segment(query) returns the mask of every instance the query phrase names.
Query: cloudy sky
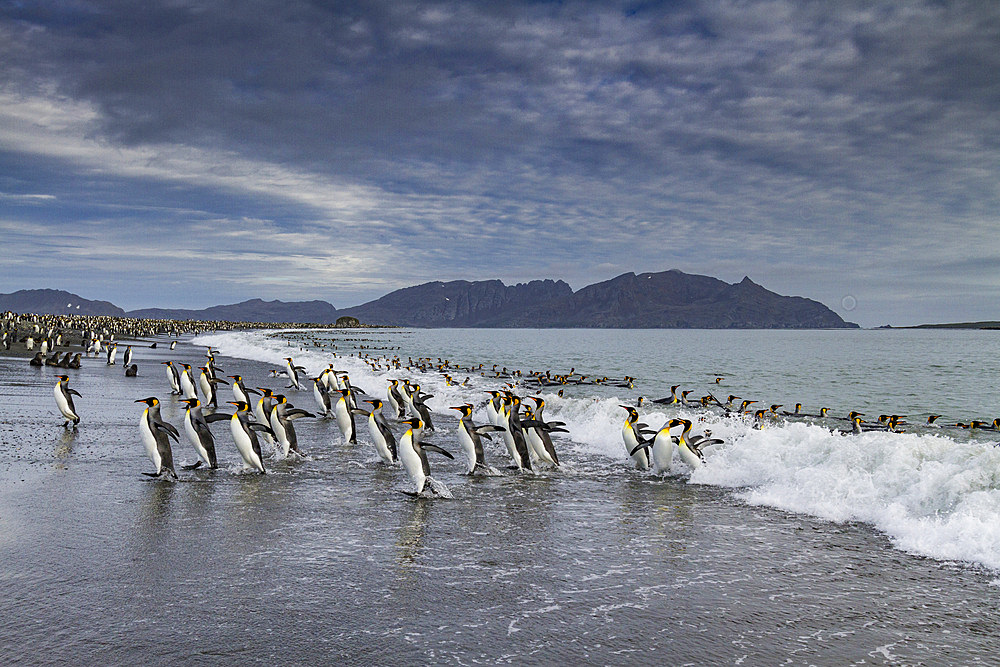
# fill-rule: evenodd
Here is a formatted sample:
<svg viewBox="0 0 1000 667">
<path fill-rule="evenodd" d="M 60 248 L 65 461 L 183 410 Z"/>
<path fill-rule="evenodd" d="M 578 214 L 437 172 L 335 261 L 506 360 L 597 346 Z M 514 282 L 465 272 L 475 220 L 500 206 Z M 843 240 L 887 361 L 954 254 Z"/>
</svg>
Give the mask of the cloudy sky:
<svg viewBox="0 0 1000 667">
<path fill-rule="evenodd" d="M 0 0 L 0 236 L 4 244 L 0 291 L 48 286 L 125 307 L 201 307 L 251 298 L 324 299 L 339 307 L 354 306 L 396 288 L 437 279 L 564 279 L 576 288 L 623 273 L 677 269 L 737 282 L 745 275 L 773 291 L 816 298 L 862 326 L 1000 318 L 1000 4 L 987 2 L 414 2 L 232 1 L 171 0 L 28 2 Z"/>
</svg>

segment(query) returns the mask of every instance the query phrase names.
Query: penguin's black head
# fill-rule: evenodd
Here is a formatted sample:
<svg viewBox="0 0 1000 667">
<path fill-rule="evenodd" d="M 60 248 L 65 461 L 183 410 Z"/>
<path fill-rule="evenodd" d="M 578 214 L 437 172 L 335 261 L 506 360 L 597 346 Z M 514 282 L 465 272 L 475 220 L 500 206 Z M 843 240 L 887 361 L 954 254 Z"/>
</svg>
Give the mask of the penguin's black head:
<svg viewBox="0 0 1000 667">
<path fill-rule="evenodd" d="M 142 398 L 144 399 L 138 399 L 133 402 L 140 403 L 144 403 L 151 407 L 157 405 L 159 401 L 156 397 L 152 397 Z"/>
<path fill-rule="evenodd" d="M 181 400 L 181 402 L 186 404 L 189 407 L 195 407 L 200 404 L 199 398 L 186 398 Z"/>
<path fill-rule="evenodd" d="M 248 406 L 246 402 L 240 401 L 232 401 L 226 403 L 232 405 L 236 406 L 236 412 L 240 412 L 248 410 Z"/>
<path fill-rule="evenodd" d="M 403 420 L 401 423 L 405 424 L 413 428 L 418 428 L 422 425 L 422 421 L 418 418 L 412 418 L 407 420 Z"/>
</svg>

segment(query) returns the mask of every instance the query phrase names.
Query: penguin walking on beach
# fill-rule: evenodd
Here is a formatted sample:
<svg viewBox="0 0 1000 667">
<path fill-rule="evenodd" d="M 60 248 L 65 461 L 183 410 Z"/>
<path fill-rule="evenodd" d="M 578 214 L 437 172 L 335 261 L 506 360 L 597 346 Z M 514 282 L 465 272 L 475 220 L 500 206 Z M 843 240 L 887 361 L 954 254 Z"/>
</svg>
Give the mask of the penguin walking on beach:
<svg viewBox="0 0 1000 667">
<path fill-rule="evenodd" d="M 74 430 L 79 423 L 80 418 L 73 402 L 73 396 L 81 396 L 76 390 L 68 387 L 69 376 L 65 375 L 57 375 L 59 380 L 54 389 L 54 395 L 57 406 L 61 414 L 66 420 L 62 427 L 67 428 L 71 422 Z"/>
<path fill-rule="evenodd" d="M 521 421 L 521 427 L 524 432 L 526 443 L 535 460 L 555 467 L 559 467 L 559 460 L 549 433 L 553 431 L 566 431 L 559 422 L 547 423 L 540 419 L 532 407 L 526 405 L 525 419 Z"/>
<path fill-rule="evenodd" d="M 197 398 L 197 393 L 196 384 L 191 372 L 191 367 L 189 364 L 183 363 L 181 365 L 183 370 L 179 372 L 181 393 L 186 398 Z"/>
<path fill-rule="evenodd" d="M 255 469 L 262 474 L 266 473 L 259 443 L 256 435 L 256 431 L 266 432 L 274 436 L 268 424 L 250 421 L 248 404 L 242 401 L 228 402 L 236 408 L 234 413 L 230 418 L 230 429 L 235 444 L 247 468 Z"/>
<path fill-rule="evenodd" d="M 430 477 L 430 468 L 427 458 L 427 451 L 437 452 L 450 459 L 454 458 L 449 452 L 431 443 L 423 442 L 414 437 L 414 429 L 421 429 L 423 425 L 418 417 L 401 422 L 410 427 L 400 439 L 398 452 L 400 461 L 414 485 L 414 491 L 405 493 L 414 497 L 421 497 L 427 492 L 429 496 L 450 497 L 450 493 L 444 485 Z"/>
<path fill-rule="evenodd" d="M 274 402 L 269 418 L 269 425 L 282 454 L 283 458 L 288 456 L 289 450 L 300 456 L 304 455 L 297 445 L 297 436 L 292 421 L 304 417 L 316 417 L 313 413 L 292 406 L 284 395 L 274 395 Z"/>
<path fill-rule="evenodd" d="M 213 414 L 206 416 L 202 413 L 200 400 L 196 398 L 180 399 L 187 406 L 184 418 L 184 427 L 185 433 L 199 456 L 199 461 L 192 465 L 182 467 L 186 470 L 190 470 L 200 467 L 203 461 L 211 469 L 218 468 L 214 438 L 209 428 L 209 423 L 229 418 L 227 414 Z"/>
<path fill-rule="evenodd" d="M 392 379 L 387 390 L 387 401 L 392 413 L 394 419 L 400 420 L 405 417 L 405 404 L 399 389 L 399 380 Z"/>
<path fill-rule="evenodd" d="M 109 345 L 107 349 L 107 358 L 106 365 L 115 365 L 116 361 L 117 351 L 117 343 Z"/>
<path fill-rule="evenodd" d="M 139 423 L 140 435 L 148 456 L 154 465 L 155 472 L 142 474 L 152 477 L 159 477 L 166 474 L 174 480 L 178 479 L 173 463 L 172 453 L 169 438 L 179 441 L 179 435 L 176 428 L 161 418 L 159 402 L 156 397 L 149 397 L 142 399 L 136 399 L 136 403 L 143 403 L 147 406 L 144 411 Z"/>
<path fill-rule="evenodd" d="M 125 352 L 123 356 L 123 365 L 128 368 L 132 362 L 132 358 L 133 354 L 131 345 L 127 345 Z"/>
<path fill-rule="evenodd" d="M 491 439 L 488 433 L 503 431 L 503 427 L 492 424 L 477 426 L 471 418 L 473 406 L 469 404 L 449 407 L 460 413 L 459 424 L 457 430 L 460 444 L 467 458 L 468 467 L 467 474 L 472 475 L 480 474 L 487 475 L 499 475 L 498 471 L 486 465 L 482 438 Z"/>
<path fill-rule="evenodd" d="M 218 408 L 217 393 L 217 384 L 229 385 L 227 381 L 213 377 L 210 369 L 206 366 L 200 368 L 199 383 L 202 393 L 205 397 L 205 405 L 214 408 Z"/>
<path fill-rule="evenodd" d="M 230 375 L 229 378 L 233 380 L 231 387 L 235 402 L 236 401 L 241 401 L 250 405 L 251 403 L 249 396 L 251 394 L 261 395 L 259 391 L 255 389 L 245 387 L 242 376 L 238 375 Z"/>
<path fill-rule="evenodd" d="M 256 404 L 253 415 L 258 423 L 268 425 L 270 420 L 270 414 L 274 404 L 274 395 L 271 389 L 262 387 L 257 387 L 260 393 L 260 398 Z M 274 444 L 274 440 L 271 433 L 270 428 L 261 432 L 266 442 L 269 446 Z M 236 403 L 240 402 L 238 398 Z"/>
<path fill-rule="evenodd" d="M 166 372 L 171 388 L 171 395 L 180 395 L 181 393 L 180 377 L 178 372 L 172 361 L 164 361 L 160 363 L 166 366 Z"/>
<path fill-rule="evenodd" d="M 285 358 L 286 364 L 286 373 L 290 383 L 289 388 L 294 388 L 297 390 L 302 390 L 299 373 L 305 371 L 304 367 L 294 365 L 292 357 Z"/>
<path fill-rule="evenodd" d="M 323 374 L 312 379 L 313 385 L 313 393 L 317 403 L 321 407 L 321 417 L 328 417 L 332 415 L 333 406 L 329 390 Z"/>
<path fill-rule="evenodd" d="M 630 406 L 620 405 L 629 413 L 622 427 L 622 435 L 625 448 L 639 470 L 647 470 L 649 466 L 649 457 L 646 448 L 640 446 L 646 443 L 646 439 L 643 430 L 647 425 L 638 423 L 639 415 L 637 410 Z"/>
<path fill-rule="evenodd" d="M 352 413 L 367 416 L 370 436 L 376 452 L 385 463 L 390 464 L 398 461 L 397 443 L 395 437 L 381 412 L 383 402 L 377 398 L 364 401 L 372 406 L 371 412 L 360 408 L 353 409 Z"/>
<path fill-rule="evenodd" d="M 509 453 L 514 461 L 516 469 L 520 471 L 527 470 L 532 470 L 530 453 L 520 421 L 520 408 L 521 402 L 519 397 L 507 391 L 497 415 L 498 425 L 504 428 L 503 437 Z"/>
<path fill-rule="evenodd" d="M 335 405 L 334 412 L 338 426 L 346 442 L 352 444 L 356 444 L 356 432 L 353 409 L 351 405 L 350 389 L 345 388 L 339 391 L 341 395 Z"/>
</svg>

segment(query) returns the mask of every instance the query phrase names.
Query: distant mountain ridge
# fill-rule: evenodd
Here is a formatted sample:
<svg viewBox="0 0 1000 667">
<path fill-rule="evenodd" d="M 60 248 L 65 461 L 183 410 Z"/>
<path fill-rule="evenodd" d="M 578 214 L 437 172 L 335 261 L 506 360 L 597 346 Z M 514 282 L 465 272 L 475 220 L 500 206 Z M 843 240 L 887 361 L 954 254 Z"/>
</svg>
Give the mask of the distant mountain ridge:
<svg viewBox="0 0 1000 667">
<path fill-rule="evenodd" d="M 328 302 L 320 300 L 304 301 L 300 302 L 266 301 L 259 299 L 252 299 L 240 303 L 215 306 L 200 310 L 151 308 L 129 311 L 128 317 L 158 319 L 242 321 L 296 323 L 330 323 L 336 321 L 338 314 L 337 309 Z"/>
<path fill-rule="evenodd" d="M 431 282 L 396 290 L 380 298 L 355 307 L 339 309 L 322 300 L 295 302 L 252 300 L 198 310 L 149 308 L 127 312 L 107 302 L 89 301 L 70 293 L 53 290 L 24 290 L 8 295 L 0 294 L 0 311 L 96 314 L 158 319 L 178 319 L 329 324 L 344 316 L 352 316 L 369 325 L 431 327 L 576 328 L 857 328 L 821 303 L 808 298 L 775 294 L 747 278 L 732 285 L 712 277 L 671 270 L 653 273 L 628 273 L 574 291 L 562 280 L 537 280 L 509 286 L 499 280 Z"/>
<path fill-rule="evenodd" d="M 127 315 L 124 310 L 110 302 L 89 300 L 72 293 L 61 290 L 47 289 L 33 289 L 29 290 L 21 290 L 8 294 L 0 294 L 0 312 L 12 311 L 19 313 L 56 314 L 123 317 Z"/>
<path fill-rule="evenodd" d="M 338 312 L 351 315 L 368 324 L 434 327 L 596 328 L 857 328 L 856 324 L 847 322 L 823 304 L 807 298 L 782 296 L 766 289 L 746 277 L 739 283 L 731 285 L 715 278 L 670 270 L 656 273 L 628 273 L 574 291 L 563 281 L 539 281 L 507 287 L 499 281 L 469 281 L 433 282 L 398 290 L 374 301 Z"/>
</svg>

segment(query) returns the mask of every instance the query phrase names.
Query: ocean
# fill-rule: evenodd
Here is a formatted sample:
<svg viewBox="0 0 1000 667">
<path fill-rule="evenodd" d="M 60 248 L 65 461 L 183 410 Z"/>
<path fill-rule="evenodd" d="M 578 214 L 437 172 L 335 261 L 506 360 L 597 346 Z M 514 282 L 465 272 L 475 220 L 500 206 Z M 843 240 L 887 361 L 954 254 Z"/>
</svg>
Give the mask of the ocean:
<svg viewBox="0 0 1000 667">
<path fill-rule="evenodd" d="M 182 340 L 175 350 L 135 346 L 140 375 L 131 379 L 99 358 L 70 373 L 83 423 L 66 432 L 51 395 L 56 368 L 30 368 L 23 358 L 0 357 L 0 647 L 7 663 L 149 663 L 543 664 L 587 661 L 596 664 L 993 664 L 1000 620 L 1000 432 L 955 428 L 955 423 L 1000 416 L 994 384 L 1000 365 L 1000 339 L 993 330 L 840 330 L 834 331 L 304 329 L 203 334 Z M 455 461 L 431 454 L 432 475 L 450 489 L 451 499 L 413 499 L 403 470 L 381 464 L 360 418 L 358 445 L 345 444 L 333 420 L 295 421 L 305 460 L 267 460 L 267 476 L 244 473 L 226 424 L 213 425 L 221 469 L 181 471 L 178 483 L 142 477 L 151 467 L 139 439 L 140 397 L 159 396 L 165 419 L 180 427 L 182 413 L 158 361 L 203 363 L 206 345 L 218 350 L 217 364 L 249 385 L 284 390 L 295 407 L 316 411 L 312 390 L 286 390 L 286 379 L 270 375 L 289 355 L 312 376 L 331 363 L 369 394 L 384 399 L 388 378 L 409 378 L 429 393 L 436 429 L 427 439 L 457 455 Z M 633 387 L 588 384 L 515 391 L 546 398 L 546 419 L 565 422 L 566 433 L 552 434 L 562 465 L 532 473 L 514 473 L 499 438 L 486 446 L 487 462 L 505 473 L 497 478 L 464 476 L 451 405 L 473 402 L 476 423 L 484 423 L 486 392 L 507 382 L 472 371 L 451 371 L 452 385 L 437 371 L 375 369 L 363 358 L 389 355 L 461 366 L 585 375 L 587 379 L 635 377 Z M 623 406 L 668 395 L 676 384 L 696 397 L 709 392 L 814 412 L 907 415 L 903 433 L 840 434 L 844 420 L 774 419 L 758 430 L 747 419 L 715 411 L 644 403 L 638 412 L 653 429 L 673 416 L 687 417 L 724 440 L 694 472 L 679 462 L 666 477 L 634 469 L 622 444 Z M 173 451 L 178 464 L 197 460 L 184 435 Z M 929 414 L 940 414 L 937 427 L 922 426 Z"/>
</svg>

